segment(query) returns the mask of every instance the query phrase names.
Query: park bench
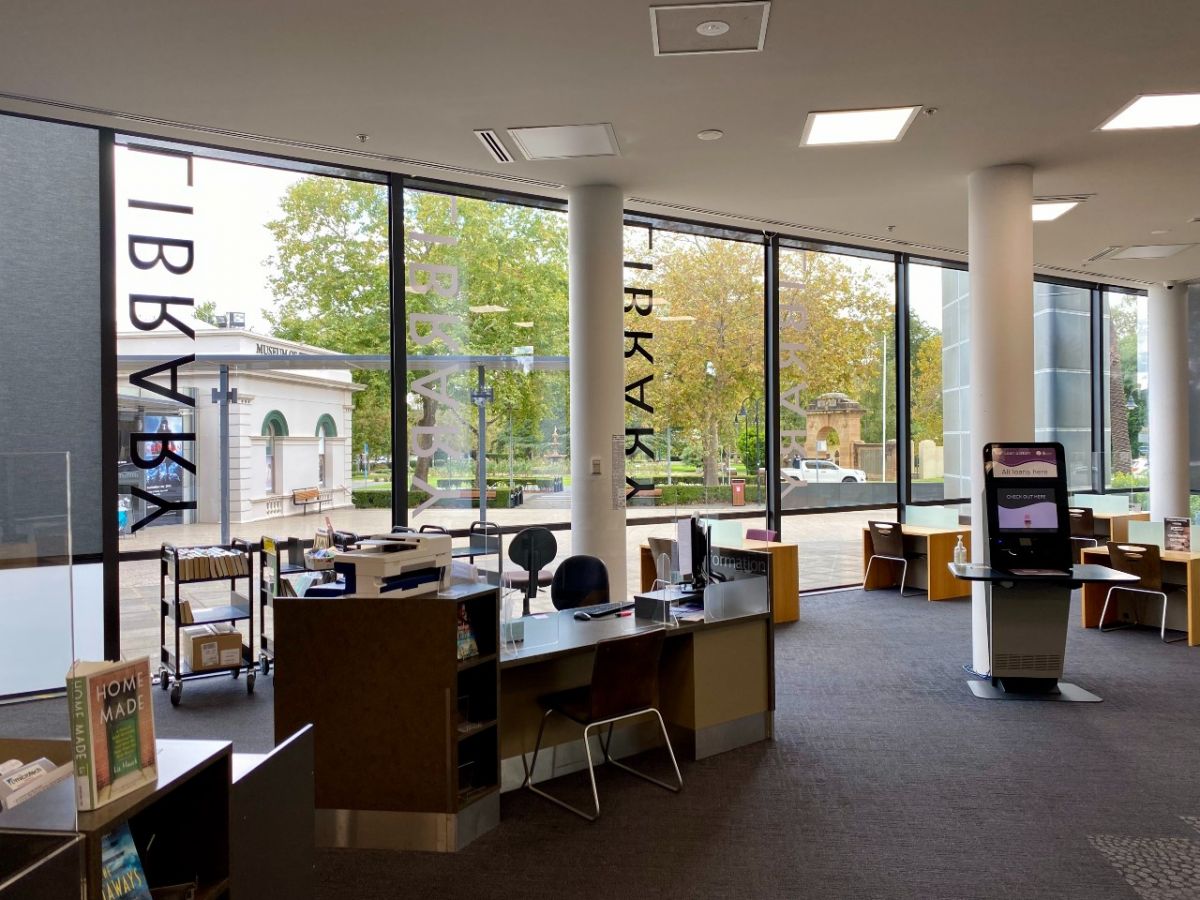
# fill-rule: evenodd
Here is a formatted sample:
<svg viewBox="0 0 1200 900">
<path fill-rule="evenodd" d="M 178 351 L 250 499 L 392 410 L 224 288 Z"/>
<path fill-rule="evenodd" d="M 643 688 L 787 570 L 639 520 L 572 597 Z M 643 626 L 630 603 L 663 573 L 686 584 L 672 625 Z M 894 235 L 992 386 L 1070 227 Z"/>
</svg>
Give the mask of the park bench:
<svg viewBox="0 0 1200 900">
<path fill-rule="evenodd" d="M 627 505 L 638 506 L 652 506 L 657 505 L 657 501 L 662 497 L 662 488 L 652 488 L 650 489 L 644 489 L 627 494 Z"/>
<path fill-rule="evenodd" d="M 302 507 L 305 515 L 309 505 L 316 504 L 319 512 L 323 509 L 324 503 L 332 503 L 332 491 L 318 488 L 313 487 L 309 488 L 297 489 L 292 490 L 292 501 L 294 505 Z"/>
</svg>

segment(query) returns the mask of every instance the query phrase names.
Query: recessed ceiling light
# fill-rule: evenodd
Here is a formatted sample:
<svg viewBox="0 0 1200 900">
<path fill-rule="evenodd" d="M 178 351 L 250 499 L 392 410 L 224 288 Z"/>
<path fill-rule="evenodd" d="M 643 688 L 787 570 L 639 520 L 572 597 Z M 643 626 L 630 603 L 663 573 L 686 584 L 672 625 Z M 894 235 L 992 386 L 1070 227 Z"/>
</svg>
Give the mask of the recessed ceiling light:
<svg viewBox="0 0 1200 900">
<path fill-rule="evenodd" d="M 1035 222 L 1053 221 L 1078 205 L 1078 201 L 1060 202 L 1050 202 L 1034 203 L 1032 209 L 1032 217 Z"/>
<path fill-rule="evenodd" d="M 1196 246 L 1196 244 L 1172 244 L 1168 245 L 1140 245 L 1130 246 L 1111 254 L 1110 259 L 1160 259 L 1173 256 Z"/>
<path fill-rule="evenodd" d="M 1140 95 L 1100 126 L 1100 130 L 1121 130 L 1155 128 L 1188 127 L 1200 124 L 1200 94 L 1174 94 Z"/>
<path fill-rule="evenodd" d="M 920 106 L 904 106 L 906 107 L 809 113 L 801 140 L 801 146 L 888 142 L 893 142 L 901 139 L 921 108 Z"/>
<path fill-rule="evenodd" d="M 717 129 L 706 129 L 697 133 L 697 137 L 703 141 L 713 141 L 721 139 L 724 135 L 724 131 Z"/>
<path fill-rule="evenodd" d="M 1164 235 L 1169 233 L 1169 229 L 1156 229 L 1149 232 L 1153 235 L 1159 236 Z"/>
<path fill-rule="evenodd" d="M 711 20 L 700 23 L 696 28 L 697 33 L 706 37 L 716 37 L 727 33 L 730 29 L 729 23 L 719 20 Z"/>
<path fill-rule="evenodd" d="M 489 314 L 504 313 L 509 311 L 507 307 L 491 304 L 485 304 L 487 305 L 471 306 L 468 307 L 469 312 L 477 314 Z"/>
</svg>

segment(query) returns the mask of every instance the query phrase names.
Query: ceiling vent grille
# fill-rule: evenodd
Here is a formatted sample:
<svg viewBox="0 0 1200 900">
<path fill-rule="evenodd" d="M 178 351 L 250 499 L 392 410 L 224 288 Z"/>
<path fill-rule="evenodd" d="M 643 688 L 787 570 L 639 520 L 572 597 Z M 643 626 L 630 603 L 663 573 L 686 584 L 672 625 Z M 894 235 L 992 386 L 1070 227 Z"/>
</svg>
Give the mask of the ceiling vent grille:
<svg viewBox="0 0 1200 900">
<path fill-rule="evenodd" d="M 511 163 L 515 160 L 501 141 L 498 135 L 494 130 L 487 129 L 473 131 L 494 161 L 498 163 Z"/>
<path fill-rule="evenodd" d="M 1093 263 L 1108 258 L 1122 249 L 1121 245 L 1110 245 L 1097 253 L 1086 259 L 1083 263 Z"/>
</svg>

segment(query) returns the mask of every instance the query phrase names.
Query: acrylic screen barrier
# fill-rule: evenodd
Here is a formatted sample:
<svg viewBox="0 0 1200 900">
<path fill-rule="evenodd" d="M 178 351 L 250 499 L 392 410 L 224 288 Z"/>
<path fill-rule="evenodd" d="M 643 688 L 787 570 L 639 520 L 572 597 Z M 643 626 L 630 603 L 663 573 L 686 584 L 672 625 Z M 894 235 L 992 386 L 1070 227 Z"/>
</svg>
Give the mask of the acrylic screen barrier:
<svg viewBox="0 0 1200 900">
<path fill-rule="evenodd" d="M 1091 508 L 1095 513 L 1122 514 L 1130 512 L 1129 497 L 1124 494 L 1099 495 L 1095 494 L 1074 494 L 1069 497 L 1069 505 L 1074 507 Z"/>
</svg>

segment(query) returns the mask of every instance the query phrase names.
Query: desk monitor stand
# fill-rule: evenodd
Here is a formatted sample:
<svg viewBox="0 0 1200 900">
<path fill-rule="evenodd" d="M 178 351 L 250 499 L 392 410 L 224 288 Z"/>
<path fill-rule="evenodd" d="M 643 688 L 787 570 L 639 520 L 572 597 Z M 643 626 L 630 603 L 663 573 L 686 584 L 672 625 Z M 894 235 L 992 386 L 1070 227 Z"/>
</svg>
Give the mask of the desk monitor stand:
<svg viewBox="0 0 1200 900">
<path fill-rule="evenodd" d="M 973 598 L 974 669 L 989 674 L 989 680 L 968 682 L 974 696 L 991 699 L 1029 699 L 1097 702 L 1100 698 L 1073 685 L 1061 683 L 1073 580 L 1063 445 L 1056 442 L 1028 443 L 988 443 L 984 448 L 984 536 L 985 566 L 971 566 L 974 576 L 955 570 L 957 577 L 983 582 L 983 592 Z"/>
</svg>

